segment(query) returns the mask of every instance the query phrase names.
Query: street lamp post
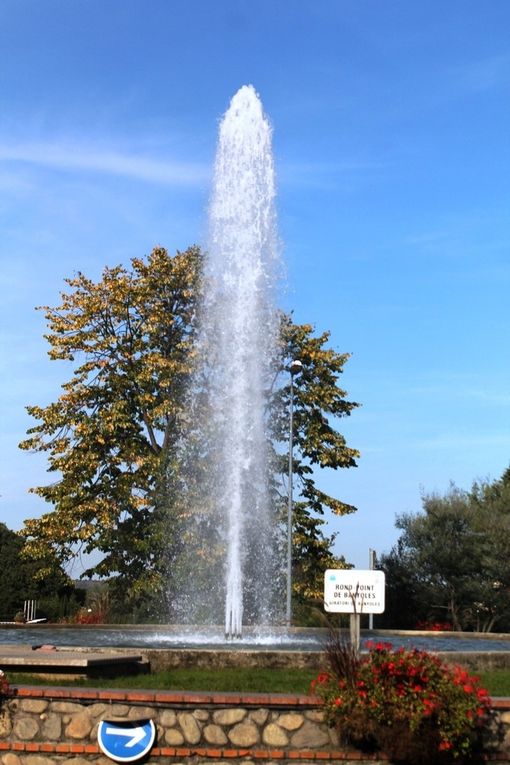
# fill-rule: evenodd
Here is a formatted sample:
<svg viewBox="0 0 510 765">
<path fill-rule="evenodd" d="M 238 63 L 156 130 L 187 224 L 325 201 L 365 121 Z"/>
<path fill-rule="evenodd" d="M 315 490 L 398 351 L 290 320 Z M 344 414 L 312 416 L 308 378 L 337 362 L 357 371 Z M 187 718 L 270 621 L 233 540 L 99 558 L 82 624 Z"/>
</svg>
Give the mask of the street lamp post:
<svg viewBox="0 0 510 765">
<path fill-rule="evenodd" d="M 290 366 L 290 399 L 289 406 L 290 410 L 289 415 L 289 456 L 288 479 L 288 502 L 287 525 L 287 587 L 286 610 L 286 622 L 288 627 L 291 627 L 292 613 L 291 603 L 292 589 L 292 531 L 293 509 L 293 436 L 294 427 L 293 423 L 294 407 L 294 389 L 293 385 L 294 375 L 299 373 L 302 369 L 302 363 L 298 360 L 294 360 Z"/>
</svg>

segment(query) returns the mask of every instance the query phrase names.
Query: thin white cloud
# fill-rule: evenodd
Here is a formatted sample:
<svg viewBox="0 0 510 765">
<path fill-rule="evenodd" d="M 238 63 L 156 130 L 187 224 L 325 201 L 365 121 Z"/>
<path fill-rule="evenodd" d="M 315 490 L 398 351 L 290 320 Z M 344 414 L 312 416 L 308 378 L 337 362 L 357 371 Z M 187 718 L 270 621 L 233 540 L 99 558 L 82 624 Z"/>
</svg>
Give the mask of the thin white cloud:
<svg viewBox="0 0 510 765">
<path fill-rule="evenodd" d="M 117 176 L 129 177 L 147 182 L 173 186 L 188 187 L 201 186 L 208 181 L 210 174 L 210 167 L 200 163 L 168 160 L 132 153 L 124 153 L 112 150 L 103 150 L 77 144 L 38 143 L 8 143 L 0 141 L 0 161 L 22 163 L 34 166 L 45 167 L 67 171 L 79 170 Z"/>
</svg>

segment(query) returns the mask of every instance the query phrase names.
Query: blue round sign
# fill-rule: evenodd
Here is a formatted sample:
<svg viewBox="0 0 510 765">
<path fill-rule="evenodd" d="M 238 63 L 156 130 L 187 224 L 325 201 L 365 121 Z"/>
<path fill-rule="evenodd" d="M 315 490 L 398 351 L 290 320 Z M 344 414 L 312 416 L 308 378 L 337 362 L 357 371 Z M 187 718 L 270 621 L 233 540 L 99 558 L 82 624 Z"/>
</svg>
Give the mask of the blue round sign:
<svg viewBox="0 0 510 765">
<path fill-rule="evenodd" d="M 106 756 L 117 762 L 134 762 L 145 756 L 150 750 L 154 743 L 156 732 L 154 722 L 150 719 L 140 720 L 113 721 L 101 720 L 98 727 L 98 743 L 101 750 Z"/>
</svg>

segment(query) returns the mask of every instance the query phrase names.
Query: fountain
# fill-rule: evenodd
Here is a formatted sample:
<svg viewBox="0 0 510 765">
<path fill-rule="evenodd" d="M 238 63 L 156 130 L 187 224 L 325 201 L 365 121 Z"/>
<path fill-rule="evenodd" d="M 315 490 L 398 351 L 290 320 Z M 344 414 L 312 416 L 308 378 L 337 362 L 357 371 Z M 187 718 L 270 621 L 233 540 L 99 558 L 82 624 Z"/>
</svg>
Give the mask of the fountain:
<svg viewBox="0 0 510 765">
<path fill-rule="evenodd" d="M 276 581 L 275 536 L 268 485 L 269 473 L 267 437 L 264 419 L 267 408 L 267 391 L 277 343 L 276 313 L 271 302 L 276 247 L 274 201 L 275 193 L 270 127 L 257 94 L 252 86 L 244 86 L 235 95 L 221 124 L 210 213 L 210 248 L 206 268 L 206 286 L 202 325 L 202 345 L 211 373 L 212 427 L 217 450 L 216 470 L 213 493 L 220 524 L 225 527 L 227 538 L 225 600 L 225 633 L 232 636 L 241 635 L 245 590 L 252 590 L 250 621 L 257 623 L 270 621 L 271 615 L 266 606 L 275 599 L 270 587 Z M 258 571 L 256 589 L 247 581 L 246 570 Z"/>
<path fill-rule="evenodd" d="M 270 126 L 253 86 L 243 86 L 234 96 L 220 126 L 212 195 L 209 210 L 209 244 L 204 266 L 202 303 L 199 314 L 198 363 L 190 405 L 195 435 L 204 445 L 206 468 L 195 481 L 193 500 L 194 515 L 187 532 L 189 544 L 196 554 L 189 554 L 188 569 L 194 574 L 182 577 L 191 586 L 174 599 L 174 611 L 184 622 L 217 623 L 221 600 L 224 604 L 224 627 L 226 636 L 239 637 L 244 625 L 274 624 L 282 615 L 282 586 L 281 535 L 269 489 L 271 467 L 267 423 L 268 397 L 278 346 L 278 328 L 273 296 L 278 261 L 274 203 L 275 189 Z M 196 572 L 199 565 L 211 570 L 208 576 Z M 222 579 L 221 586 L 211 587 L 211 581 Z M 198 437 L 195 423 L 200 423 Z"/>
</svg>

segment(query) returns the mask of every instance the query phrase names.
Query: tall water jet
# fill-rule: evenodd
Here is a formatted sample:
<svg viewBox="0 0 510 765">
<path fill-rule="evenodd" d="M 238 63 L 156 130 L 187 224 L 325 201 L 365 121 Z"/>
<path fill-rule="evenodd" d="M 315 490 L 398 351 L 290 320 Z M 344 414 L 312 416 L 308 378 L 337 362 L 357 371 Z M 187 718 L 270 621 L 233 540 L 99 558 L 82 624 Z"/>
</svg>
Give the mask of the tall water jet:
<svg viewBox="0 0 510 765">
<path fill-rule="evenodd" d="M 208 525 L 219 529 L 224 551 L 225 633 L 230 636 L 241 635 L 244 614 L 250 624 L 273 622 L 279 576 L 277 527 L 269 491 L 270 463 L 267 428 L 268 396 L 277 350 L 277 317 L 273 302 L 278 257 L 276 232 L 274 167 L 271 146 L 271 128 L 253 86 L 243 86 L 233 98 L 220 126 L 212 195 L 209 210 L 209 240 L 204 272 L 204 295 L 200 321 L 199 350 L 206 373 L 208 402 L 207 417 L 208 438 L 214 445 L 214 456 L 210 461 L 208 504 L 213 522 Z"/>
</svg>

